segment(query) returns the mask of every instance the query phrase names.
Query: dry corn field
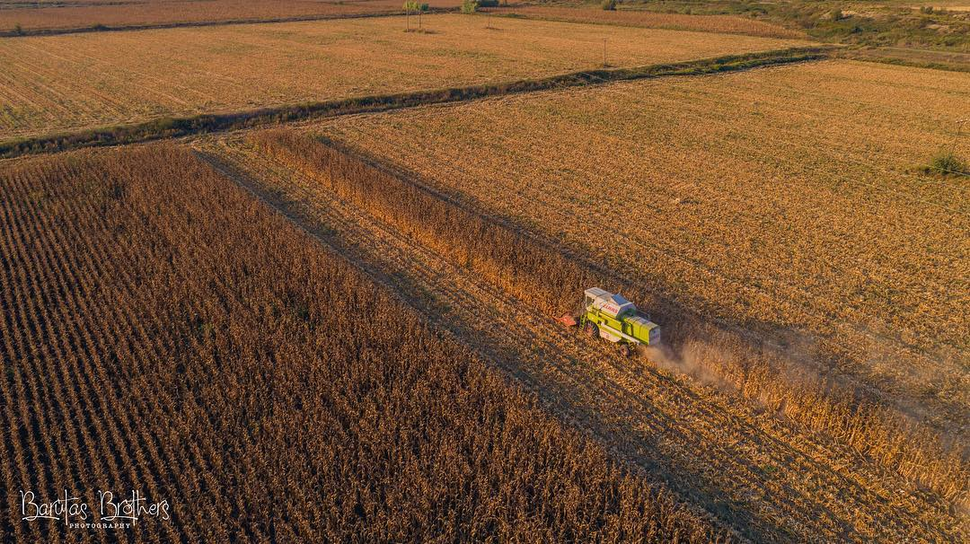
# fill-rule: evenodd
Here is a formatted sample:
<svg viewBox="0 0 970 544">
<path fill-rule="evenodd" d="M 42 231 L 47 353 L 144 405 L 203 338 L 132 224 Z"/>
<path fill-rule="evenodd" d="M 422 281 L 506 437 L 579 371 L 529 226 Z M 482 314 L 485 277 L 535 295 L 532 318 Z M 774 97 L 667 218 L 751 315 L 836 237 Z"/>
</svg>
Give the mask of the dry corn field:
<svg viewBox="0 0 970 544">
<path fill-rule="evenodd" d="M 0 166 L 2 283 L 3 409 L 1 487 L 4 496 L 3 541 L 99 541 L 99 531 L 71 530 L 65 524 L 26 523 L 11 516 L 22 509 L 18 489 L 51 501 L 66 489 L 90 501 L 96 490 L 140 491 L 149 501 L 166 501 L 165 516 L 145 516 L 120 540 L 255 541 L 417 541 L 485 538 L 571 540 L 579 534 L 621 540 L 725 541 L 730 535 L 639 474 L 616 466 L 601 449 L 538 410 L 533 400 L 466 349 L 429 329 L 417 316 L 363 274 L 182 148 L 159 145 L 138 149 L 35 159 Z"/>
<path fill-rule="evenodd" d="M 736 16 L 710 15 L 691 15 L 675 13 L 662 13 L 633 10 L 621 10 L 611 11 L 589 8 L 585 9 L 579 8 L 550 7 L 531 5 L 497 9 L 496 13 L 551 20 L 604 24 L 636 27 L 737 34 L 778 38 L 805 38 L 804 33 L 769 23 Z"/>
<path fill-rule="evenodd" d="M 454 15 L 423 16 L 423 25 L 430 33 L 404 33 L 404 18 L 381 18 L 88 34 L 0 39 L 0 141 L 41 134 L 141 121 L 167 116 L 245 110 L 268 106 L 533 78 L 602 66 L 604 38 L 610 65 L 633 66 L 782 48 L 803 42 L 754 37 L 520 20 L 495 20 L 489 30 L 485 18 Z"/>
<path fill-rule="evenodd" d="M 604 5 L 553 0 L 404 18 L 402 0 L 0 0 L 0 538 L 0 542 L 563 542 L 970 543 L 970 76 L 955 50 L 913 49 L 943 15 L 924 8 L 899 23 L 805 3 L 695 2 Z M 626 296 L 639 310 L 602 320 L 622 299 L 583 299 L 593 286 Z M 742 15 L 651 14 L 642 8 Z M 430 0 L 431 8 L 458 8 L 462 0 Z"/>
</svg>

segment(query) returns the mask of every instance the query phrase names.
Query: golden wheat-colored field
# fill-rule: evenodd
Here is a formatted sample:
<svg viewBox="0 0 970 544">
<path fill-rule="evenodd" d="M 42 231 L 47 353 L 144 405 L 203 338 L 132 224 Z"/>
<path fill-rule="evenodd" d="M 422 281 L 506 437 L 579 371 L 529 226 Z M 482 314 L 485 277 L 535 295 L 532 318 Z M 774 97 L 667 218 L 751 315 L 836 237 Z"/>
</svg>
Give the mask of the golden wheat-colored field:
<svg viewBox="0 0 970 544">
<path fill-rule="evenodd" d="M 423 16 L 424 33 L 405 33 L 403 17 L 88 34 L 0 40 L 0 139 L 137 121 L 164 116 L 256 108 L 264 106 L 527 78 L 600 67 L 605 39 L 609 64 L 628 66 L 783 48 L 800 42 L 753 37 L 522 20 L 493 20 L 489 29 L 485 18 L 456 15 Z"/>
<path fill-rule="evenodd" d="M 845 61 L 834 61 L 720 76 L 623 83 L 602 88 L 553 92 L 327 121 L 313 129 L 385 157 L 447 191 L 510 218 L 621 272 L 669 299 L 749 331 L 775 338 L 798 358 L 826 361 L 842 374 L 855 376 L 943 428 L 962 428 L 968 413 L 967 341 L 970 337 L 970 239 L 970 191 L 960 178 L 925 177 L 918 169 L 942 148 L 953 146 L 963 156 L 970 154 L 966 133 L 960 137 L 954 121 L 970 117 L 970 75 Z"/>
</svg>

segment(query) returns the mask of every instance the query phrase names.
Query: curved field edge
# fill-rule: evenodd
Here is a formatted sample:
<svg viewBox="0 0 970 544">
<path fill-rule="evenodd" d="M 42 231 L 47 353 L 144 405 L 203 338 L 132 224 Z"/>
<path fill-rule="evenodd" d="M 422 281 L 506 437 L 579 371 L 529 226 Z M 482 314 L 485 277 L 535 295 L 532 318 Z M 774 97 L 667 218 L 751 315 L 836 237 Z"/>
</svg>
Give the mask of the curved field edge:
<svg viewBox="0 0 970 544">
<path fill-rule="evenodd" d="M 836 49 L 830 46 L 812 46 L 737 55 L 730 55 L 693 61 L 628 68 L 587 70 L 543 78 L 424 91 L 372 96 L 250 110 L 224 114 L 204 114 L 186 117 L 164 118 L 146 122 L 70 133 L 0 142 L 0 159 L 88 147 L 118 145 L 206 133 L 221 132 L 324 117 L 384 111 L 426 105 L 473 100 L 487 97 L 600 84 L 609 82 L 662 77 L 699 75 L 746 70 L 781 64 L 822 60 Z"/>
<path fill-rule="evenodd" d="M 803 361 L 792 360 L 785 352 L 741 331 L 714 323 L 684 307 L 662 300 L 642 286 L 553 247 L 548 247 L 439 195 L 419 181 L 402 179 L 374 164 L 374 158 L 362 159 L 347 153 L 345 149 L 294 132 L 276 131 L 252 134 L 250 140 L 262 151 L 327 184 L 338 196 L 366 209 L 426 242 L 454 262 L 477 271 L 497 285 L 554 317 L 574 310 L 576 294 L 593 284 L 622 292 L 634 300 L 649 301 L 648 307 L 666 323 L 664 349 L 648 351 L 647 357 L 657 365 L 681 371 L 789 417 L 810 431 L 821 431 L 913 481 L 929 487 L 962 509 L 966 505 L 970 470 L 964 461 L 966 453 L 961 444 L 949 444 L 936 432 L 916 423 L 851 382 L 805 370 Z"/>
<path fill-rule="evenodd" d="M 733 537 L 637 474 L 613 462 L 602 449 L 551 418 L 526 394 L 461 346 L 427 326 L 415 312 L 347 262 L 185 150 L 168 144 L 98 153 L 80 153 L 11 162 L 0 167 L 3 235 L 0 300 L 6 310 L 0 328 L 6 370 L 2 380 L 4 453 L 0 476 L 4 489 L 32 489 L 43 496 L 73 490 L 133 488 L 175 504 L 171 524 L 140 523 L 133 529 L 139 538 L 229 541 L 235 538 L 305 540 L 368 538 L 376 540 L 481 539 L 574 539 L 726 541 Z M 9 521 L 3 525 L 19 540 L 57 540 L 62 526 Z M 316 506 L 308 510 L 303 502 L 273 499 L 305 496 Z M 19 511 L 18 497 L 7 495 L 8 512 Z"/>
</svg>

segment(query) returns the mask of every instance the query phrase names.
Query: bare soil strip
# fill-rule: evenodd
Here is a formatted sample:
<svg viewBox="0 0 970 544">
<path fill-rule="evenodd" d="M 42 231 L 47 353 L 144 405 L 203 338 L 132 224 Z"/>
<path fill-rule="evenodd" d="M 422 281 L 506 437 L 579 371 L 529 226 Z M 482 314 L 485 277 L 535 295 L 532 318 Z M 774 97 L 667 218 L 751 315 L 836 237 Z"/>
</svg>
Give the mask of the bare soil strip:
<svg viewBox="0 0 970 544">
<path fill-rule="evenodd" d="M 382 221 L 335 199 L 315 181 L 271 162 L 236 140 L 198 142 L 210 160 L 240 183 L 254 190 L 295 221 L 397 291 L 440 326 L 452 332 L 538 394 L 547 407 L 607 445 L 615 455 L 655 473 L 674 490 L 756 541 L 894 541 L 916 538 L 922 541 L 962 540 L 967 529 L 935 495 L 917 489 L 897 475 L 820 436 L 809 435 L 773 415 L 686 378 L 655 369 L 642 361 L 624 359 L 602 344 L 575 335 L 523 302 L 397 232 Z"/>
</svg>

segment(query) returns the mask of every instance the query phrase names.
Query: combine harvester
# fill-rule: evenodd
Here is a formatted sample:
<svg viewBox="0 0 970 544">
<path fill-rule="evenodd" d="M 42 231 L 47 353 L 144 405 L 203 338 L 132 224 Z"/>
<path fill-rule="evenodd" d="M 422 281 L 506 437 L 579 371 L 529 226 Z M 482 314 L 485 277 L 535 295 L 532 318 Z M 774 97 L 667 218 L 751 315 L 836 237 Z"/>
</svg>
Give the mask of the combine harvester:
<svg viewBox="0 0 970 544">
<path fill-rule="evenodd" d="M 583 306 L 578 316 L 568 314 L 559 319 L 567 326 L 580 326 L 589 337 L 598 336 L 619 345 L 626 355 L 632 354 L 638 346 L 654 346 L 660 343 L 660 327 L 638 311 L 635 305 L 618 294 L 613 294 L 599 288 L 595 287 L 586 290 Z"/>
</svg>

